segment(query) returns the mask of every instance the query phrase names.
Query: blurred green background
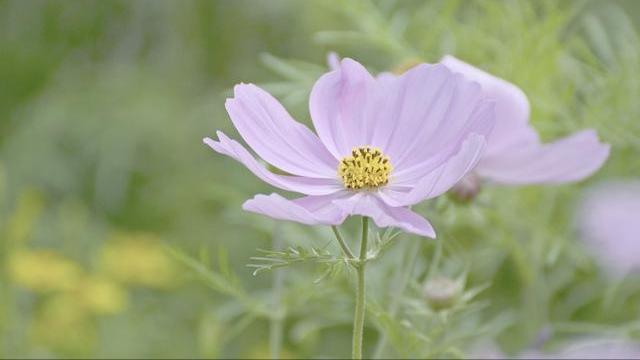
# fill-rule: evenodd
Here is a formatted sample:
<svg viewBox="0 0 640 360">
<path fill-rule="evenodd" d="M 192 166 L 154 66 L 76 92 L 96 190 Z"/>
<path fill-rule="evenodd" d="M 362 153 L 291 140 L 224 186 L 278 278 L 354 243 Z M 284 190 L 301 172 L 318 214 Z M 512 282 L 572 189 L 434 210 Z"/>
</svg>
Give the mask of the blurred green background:
<svg viewBox="0 0 640 360">
<path fill-rule="evenodd" d="M 389 71 L 417 61 L 435 62 L 448 52 L 521 86 L 532 102 L 532 122 L 547 140 L 593 126 L 613 148 L 609 163 L 593 178 L 580 184 L 543 188 L 486 188 L 473 204 L 457 204 L 445 198 L 418 208 L 431 219 L 441 235 L 438 243 L 401 234 L 370 272 L 370 301 L 365 348 L 370 355 L 382 331 L 388 334 L 387 356 L 464 356 L 475 343 L 492 342 L 511 355 L 533 347 L 548 348 L 579 335 L 640 337 L 640 282 L 632 276 L 616 282 L 605 277 L 582 247 L 573 225 L 576 204 L 585 188 L 602 180 L 640 177 L 640 46 L 638 35 L 640 1 L 261 1 L 72 1 L 0 0 L 0 357 L 269 357 L 276 352 L 285 357 L 339 357 L 349 354 L 353 298 L 350 271 L 344 266 L 306 263 L 254 275 L 247 265 L 260 249 L 296 247 L 304 251 L 316 247 L 338 255 L 330 230 L 282 223 L 242 212 L 241 202 L 259 192 L 273 192 L 239 165 L 210 151 L 200 140 L 220 129 L 236 136 L 223 105 L 231 87 L 238 82 L 255 82 L 275 94 L 300 121 L 309 122 L 305 99 L 314 80 L 325 70 L 328 51 L 355 58 L 374 71 Z M 444 313 L 430 310 L 421 299 L 421 283 L 433 274 L 465 279 L 468 301 Z M 405 292 L 395 290 L 409 254 L 417 254 Z M 355 235 L 357 224 L 348 221 L 344 232 Z"/>
</svg>

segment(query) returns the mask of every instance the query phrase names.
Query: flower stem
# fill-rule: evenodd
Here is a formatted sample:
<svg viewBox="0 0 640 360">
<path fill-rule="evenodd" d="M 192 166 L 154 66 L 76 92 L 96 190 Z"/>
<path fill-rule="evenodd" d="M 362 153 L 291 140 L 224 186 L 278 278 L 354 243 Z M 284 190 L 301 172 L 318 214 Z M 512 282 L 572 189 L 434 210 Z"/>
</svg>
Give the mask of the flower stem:
<svg viewBox="0 0 640 360">
<path fill-rule="evenodd" d="M 356 305 L 355 310 L 353 330 L 352 353 L 352 359 L 362 359 L 363 332 L 364 328 L 365 312 L 366 308 L 365 295 L 365 271 L 367 255 L 368 227 L 368 217 L 362 217 L 362 235 L 358 265 L 356 268 L 357 275 Z"/>
<path fill-rule="evenodd" d="M 348 245 L 344 240 L 339 230 L 336 226 L 331 226 L 332 229 L 339 243 L 339 244 L 343 251 L 346 256 L 351 259 L 354 259 L 355 257 L 350 249 Z"/>
<path fill-rule="evenodd" d="M 271 320 L 269 326 L 270 326 L 269 335 L 269 343 L 271 359 L 279 359 L 283 338 L 283 320 L 281 314 L 275 314 Z"/>
</svg>

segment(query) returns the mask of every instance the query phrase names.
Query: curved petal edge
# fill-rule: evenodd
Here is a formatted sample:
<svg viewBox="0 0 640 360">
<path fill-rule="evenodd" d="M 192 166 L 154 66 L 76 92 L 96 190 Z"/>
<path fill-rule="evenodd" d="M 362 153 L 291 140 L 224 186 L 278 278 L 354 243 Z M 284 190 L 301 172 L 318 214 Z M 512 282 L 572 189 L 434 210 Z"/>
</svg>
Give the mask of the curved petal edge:
<svg viewBox="0 0 640 360">
<path fill-rule="evenodd" d="M 260 164 L 240 143 L 229 138 L 223 133 L 218 130 L 217 134 L 220 141 L 216 141 L 210 138 L 204 138 L 203 142 L 217 152 L 228 156 L 241 163 L 255 175 L 265 182 L 275 187 L 285 190 L 310 195 L 325 195 L 335 193 L 342 190 L 342 186 L 337 179 L 320 179 L 294 176 L 280 175 L 275 174 L 267 170 L 264 165 Z"/>
</svg>

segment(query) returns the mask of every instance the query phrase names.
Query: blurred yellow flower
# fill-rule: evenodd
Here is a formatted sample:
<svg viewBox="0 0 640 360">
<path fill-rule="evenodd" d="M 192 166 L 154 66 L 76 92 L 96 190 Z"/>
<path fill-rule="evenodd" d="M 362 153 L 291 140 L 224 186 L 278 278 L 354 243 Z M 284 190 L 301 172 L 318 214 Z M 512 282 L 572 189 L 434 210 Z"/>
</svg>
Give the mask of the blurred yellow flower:
<svg viewBox="0 0 640 360">
<path fill-rule="evenodd" d="M 145 286 L 153 288 L 167 288 L 176 284 L 176 273 L 175 264 L 164 250 L 160 238 L 155 235 L 146 233 L 123 233 L 115 236 L 109 240 L 103 249 L 101 260 L 102 268 L 105 274 L 117 280 L 127 284 Z"/>
<path fill-rule="evenodd" d="M 28 190 L 22 191 L 17 201 L 16 207 L 14 211 L 10 216 L 7 222 L 6 231 L 7 240 L 13 244 L 18 244 L 26 242 L 33 228 L 34 223 L 42 211 L 44 204 L 41 194 L 37 190 L 32 189 Z"/>
<path fill-rule="evenodd" d="M 52 296 L 43 302 L 31 324 L 30 333 L 33 342 L 56 352 L 68 355 L 81 356 L 89 353 L 95 344 L 95 327 L 91 317 L 77 296 L 69 292 L 64 292 Z"/>
<path fill-rule="evenodd" d="M 269 345 L 265 343 L 261 343 L 248 349 L 243 356 L 248 359 L 267 359 L 272 357 L 269 347 Z M 278 359 L 297 359 L 301 357 L 286 348 L 283 348 L 278 355 Z"/>
<path fill-rule="evenodd" d="M 14 282 L 23 287 L 31 290 L 44 292 L 60 290 L 70 290 L 74 288 L 82 276 L 82 269 L 75 263 L 54 252 L 47 250 L 17 250 L 10 255 L 8 261 L 8 270 L 10 277 Z"/>
<path fill-rule="evenodd" d="M 80 282 L 75 294 L 77 295 L 81 305 L 91 312 L 100 315 L 114 314 L 123 311 L 126 307 L 128 303 L 128 295 L 125 289 L 117 283 L 109 279 L 93 276 L 88 276 Z"/>
</svg>

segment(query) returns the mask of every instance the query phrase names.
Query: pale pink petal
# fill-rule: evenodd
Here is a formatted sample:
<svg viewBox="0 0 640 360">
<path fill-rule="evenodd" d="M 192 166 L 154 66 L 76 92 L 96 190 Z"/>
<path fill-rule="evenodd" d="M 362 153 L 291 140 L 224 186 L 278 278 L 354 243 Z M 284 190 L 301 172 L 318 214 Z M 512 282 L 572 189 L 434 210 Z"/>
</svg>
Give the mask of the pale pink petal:
<svg viewBox="0 0 640 360">
<path fill-rule="evenodd" d="M 348 155 L 355 146 L 369 145 L 366 140 L 367 131 L 371 128 L 367 123 L 370 117 L 369 112 L 374 80 L 364 67 L 352 59 L 345 58 L 341 61 L 339 69 L 323 75 L 315 84 L 311 92 L 309 105 L 311 118 L 319 137 L 329 151 L 338 159 Z"/>
<path fill-rule="evenodd" d="M 419 215 L 407 208 L 403 207 L 393 207 L 389 206 L 372 194 L 362 193 L 357 193 L 356 195 L 345 199 L 333 200 L 334 204 L 340 208 L 346 213 L 353 215 L 358 215 L 370 217 L 378 227 L 394 227 L 399 228 L 407 232 L 432 238 L 436 237 L 435 231 L 429 222 Z"/>
<path fill-rule="evenodd" d="M 279 175 L 273 173 L 269 171 L 262 165 L 239 143 L 229 138 L 224 134 L 218 130 L 219 142 L 209 138 L 204 138 L 204 143 L 217 152 L 228 156 L 240 162 L 250 170 L 255 175 L 270 185 L 286 190 L 300 193 L 308 195 L 325 195 L 334 193 L 342 190 L 344 186 L 336 179 L 324 179 Z"/>
<path fill-rule="evenodd" d="M 340 67 L 340 60 L 341 62 L 339 55 L 335 52 L 329 52 L 327 55 L 327 65 L 329 66 L 330 70 L 338 70 Z"/>
<path fill-rule="evenodd" d="M 403 167 L 418 164 L 435 155 L 441 153 L 447 148 L 451 152 L 451 144 L 457 144 L 465 137 L 472 128 L 477 127 L 477 122 L 487 120 L 490 126 L 484 126 L 486 131 L 482 134 L 489 135 L 493 121 L 492 116 L 481 116 L 491 105 L 481 101 L 482 93 L 481 87 L 477 83 L 467 80 L 464 76 L 452 73 L 442 65 L 427 65 L 423 64 L 413 67 L 397 79 L 406 87 L 404 98 L 404 105 L 399 113 L 398 123 L 390 138 L 388 151 L 391 156 L 395 168 L 400 171 Z"/>
<path fill-rule="evenodd" d="M 542 352 L 538 350 L 530 350 L 519 354 L 516 359 L 580 359 L 584 360 L 589 359 L 640 359 L 640 343 L 622 337 L 617 338 L 606 335 L 573 338 L 567 343 L 558 348 L 552 352 Z"/>
<path fill-rule="evenodd" d="M 453 74 L 444 66 L 421 64 L 397 77 L 392 75 L 380 76 L 376 81 L 376 88 L 379 93 L 376 103 L 378 110 L 373 113 L 372 123 L 374 128 L 370 144 L 380 147 L 390 158 L 396 169 L 409 149 L 409 145 L 421 140 L 428 135 L 429 131 L 438 127 L 444 119 L 443 114 L 448 108 L 456 87 L 456 83 L 453 79 Z"/>
<path fill-rule="evenodd" d="M 232 121 L 240 134 L 249 146 L 265 161 L 284 171 L 295 175 L 318 178 L 334 178 L 337 165 L 337 161 L 326 149 L 317 137 L 307 127 L 293 119 L 276 99 L 260 88 L 251 84 L 241 84 L 234 87 L 234 98 L 227 99 L 226 108 Z"/>
<path fill-rule="evenodd" d="M 621 338 L 611 338 L 606 336 L 602 336 L 582 339 L 573 342 L 556 353 L 550 355 L 549 359 L 640 359 L 640 343 L 629 339 Z"/>
<path fill-rule="evenodd" d="M 588 190 L 584 199 L 579 205 L 577 217 L 581 238 L 598 263 L 610 276 L 621 277 L 632 271 L 640 273 L 640 180 L 620 182 L 622 181 L 602 183 Z"/>
<path fill-rule="evenodd" d="M 415 204 L 424 200 L 438 196 L 450 189 L 475 167 L 479 160 L 486 144 L 485 136 L 472 133 L 463 143 L 458 152 L 458 153 L 448 159 L 441 165 L 419 180 L 410 191 L 400 191 L 391 187 L 381 189 L 379 195 L 385 202 L 391 206 L 405 206 Z"/>
<path fill-rule="evenodd" d="M 479 82 L 482 86 L 485 98 L 493 98 L 496 102 L 495 112 L 496 122 L 493 131 L 489 137 L 486 151 L 476 170 L 481 176 L 498 183 L 518 185 L 544 183 L 559 183 L 577 181 L 589 176 L 601 167 L 608 156 L 609 146 L 599 142 L 595 131 L 586 130 L 549 144 L 542 145 L 535 130 L 528 123 L 529 111 L 529 103 L 524 93 L 514 85 L 487 73 L 451 56 L 446 56 L 440 61 L 453 70 Z"/>
<path fill-rule="evenodd" d="M 388 95 L 380 100 L 381 108 L 376 114 L 372 122 L 376 125 L 372 143 L 380 147 L 388 155 L 394 168 L 388 189 L 382 189 L 387 194 L 396 195 L 406 201 L 407 192 L 413 188 L 424 178 L 433 179 L 437 178 L 436 169 L 444 169 L 443 165 L 459 152 L 464 140 L 472 134 L 488 137 L 494 125 L 494 103 L 483 99 L 481 86 L 459 74 L 453 74 L 446 66 L 421 64 L 397 77 L 390 74 L 377 77 L 377 86 Z M 445 186 L 446 181 L 438 181 L 438 187 L 434 189 L 434 196 L 439 193 L 441 186 Z M 417 191 L 412 194 L 421 193 Z"/>
<path fill-rule="evenodd" d="M 393 86 L 391 84 L 397 80 L 398 77 L 399 76 L 390 72 L 382 72 L 377 75 L 376 74 L 377 87 L 384 89 L 389 88 L 389 86 Z"/>
<path fill-rule="evenodd" d="M 325 196 L 309 196 L 292 200 L 286 199 L 278 194 L 264 195 L 258 195 L 242 204 L 244 210 L 264 215 L 275 219 L 292 221 L 309 225 L 337 225 L 343 222 L 347 216 L 352 215 L 369 216 L 380 227 L 396 227 L 415 234 L 435 238 L 435 233 L 430 223 L 425 219 L 405 207 L 392 208 L 371 194 L 342 192 L 342 193 Z"/>
<path fill-rule="evenodd" d="M 398 167 L 394 173 L 391 183 L 392 186 L 406 186 L 413 187 L 416 183 L 449 160 L 459 152 L 465 140 L 472 134 L 478 135 L 487 138 L 491 132 L 494 124 L 494 103 L 484 101 L 479 103 L 468 117 L 463 128 L 458 128 L 456 132 L 449 136 L 442 134 L 437 138 L 432 141 L 439 150 L 433 154 L 424 154 L 421 159 L 419 157 L 402 167 Z M 415 149 L 414 153 L 423 154 L 422 149 Z M 446 143 L 442 139 L 449 139 Z M 438 133 L 447 132 L 444 130 Z"/>
<path fill-rule="evenodd" d="M 476 81 L 481 85 L 486 98 L 492 99 L 496 102 L 495 113 L 496 123 L 487 145 L 487 154 L 497 153 L 514 144 L 538 143 L 537 133 L 528 126 L 530 107 L 528 99 L 522 90 L 516 86 L 449 55 L 441 58 L 441 63 L 457 73 L 462 74 L 472 80 Z"/>
<path fill-rule="evenodd" d="M 315 85 L 311 96 L 310 107 L 315 126 L 323 143 L 339 158 L 348 155 L 355 146 L 369 145 L 379 147 L 389 157 L 395 170 L 394 179 L 404 183 L 408 182 L 403 178 L 404 170 L 415 180 L 438 166 L 457 151 L 463 139 L 473 132 L 489 136 L 493 123 L 491 105 L 481 100 L 482 92 L 480 86 L 461 75 L 453 74 L 446 66 L 421 64 L 397 77 L 390 74 L 380 76 L 374 80 L 362 66 L 350 59 L 343 59 L 339 69 L 323 76 Z"/>
<path fill-rule="evenodd" d="M 484 156 L 476 168 L 477 173 L 481 176 L 497 183 L 516 185 L 549 183 L 562 183 L 581 180 L 591 175 L 603 165 L 609 154 L 609 146 L 600 142 L 594 130 L 584 130 L 568 137 L 549 144 L 535 144 L 511 149 L 502 153 Z"/>
<path fill-rule="evenodd" d="M 332 201 L 340 195 L 316 196 L 311 196 L 289 200 L 275 193 L 270 195 L 257 195 L 243 204 L 244 210 L 264 215 L 279 220 L 287 220 L 310 225 L 316 225 L 320 224 L 329 225 L 337 225 L 343 222 L 347 215 L 343 210 L 334 205 Z"/>
</svg>

